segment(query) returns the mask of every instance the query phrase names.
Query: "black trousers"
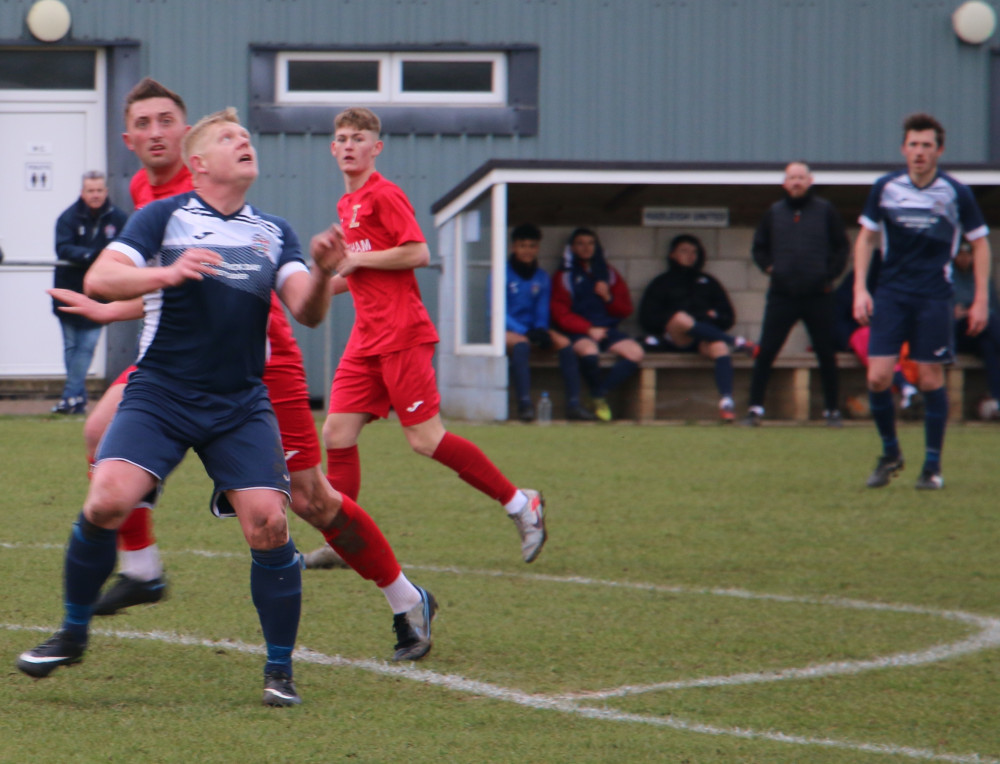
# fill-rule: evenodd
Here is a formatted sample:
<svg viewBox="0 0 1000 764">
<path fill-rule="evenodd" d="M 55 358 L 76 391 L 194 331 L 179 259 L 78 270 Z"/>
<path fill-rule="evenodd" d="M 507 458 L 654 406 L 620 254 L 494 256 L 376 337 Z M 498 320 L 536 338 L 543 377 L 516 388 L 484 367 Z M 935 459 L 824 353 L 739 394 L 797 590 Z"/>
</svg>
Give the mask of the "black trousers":
<svg viewBox="0 0 1000 764">
<path fill-rule="evenodd" d="M 800 319 L 804 322 L 818 361 L 825 409 L 832 411 L 839 408 L 838 397 L 838 375 L 836 363 L 834 336 L 834 317 L 835 305 L 833 293 L 826 293 L 794 296 L 768 291 L 759 349 L 753 368 L 749 402 L 749 406 L 763 406 L 766 388 L 774 360 L 784 345 L 791 330 Z"/>
</svg>

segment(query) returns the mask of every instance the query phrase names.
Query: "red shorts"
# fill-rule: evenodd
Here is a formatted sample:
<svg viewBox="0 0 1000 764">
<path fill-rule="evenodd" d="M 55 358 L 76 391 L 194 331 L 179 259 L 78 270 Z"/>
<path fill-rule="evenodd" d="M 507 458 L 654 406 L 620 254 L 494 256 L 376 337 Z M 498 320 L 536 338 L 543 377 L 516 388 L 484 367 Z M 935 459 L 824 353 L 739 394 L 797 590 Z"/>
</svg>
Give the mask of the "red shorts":
<svg viewBox="0 0 1000 764">
<path fill-rule="evenodd" d="M 321 463 L 321 451 L 315 422 L 309 403 L 308 389 L 305 382 L 304 373 L 282 366 L 267 366 L 263 376 L 278 423 L 289 472 L 295 472 L 310 469 Z"/>
<path fill-rule="evenodd" d="M 439 412 L 440 401 L 433 364 L 434 344 L 423 345 L 377 356 L 344 356 L 339 363 L 331 389 L 329 413 L 367 413 L 380 418 L 387 418 L 390 408 L 395 409 L 402 426 L 413 426 L 429 420 Z"/>
</svg>

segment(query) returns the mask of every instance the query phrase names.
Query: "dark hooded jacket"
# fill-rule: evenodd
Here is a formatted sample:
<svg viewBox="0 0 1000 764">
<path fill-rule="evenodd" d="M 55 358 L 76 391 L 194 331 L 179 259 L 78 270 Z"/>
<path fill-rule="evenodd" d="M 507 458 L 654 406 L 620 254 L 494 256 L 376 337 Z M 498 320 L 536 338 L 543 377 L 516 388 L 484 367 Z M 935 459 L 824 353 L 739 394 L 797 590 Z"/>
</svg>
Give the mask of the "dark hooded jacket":
<svg viewBox="0 0 1000 764">
<path fill-rule="evenodd" d="M 600 242 L 592 231 L 581 228 L 574 231 L 570 236 L 565 247 L 562 267 L 553 277 L 550 307 L 552 320 L 561 330 L 570 334 L 586 334 L 592 326 L 615 328 L 621 320 L 628 317 L 633 312 L 633 305 L 627 284 L 617 270 L 607 262 Z M 596 246 L 595 253 L 589 261 L 582 261 L 572 253 L 570 244 L 581 232 L 595 237 Z M 606 303 L 593 289 L 598 281 L 608 282 L 612 300 Z"/>
<path fill-rule="evenodd" d="M 696 245 L 698 256 L 695 264 L 689 268 L 667 256 L 667 271 L 654 278 L 647 287 L 641 299 L 638 318 L 644 333 L 658 337 L 664 336 L 666 325 L 674 314 L 680 311 L 686 312 L 697 320 L 709 322 L 724 331 L 733 326 L 735 319 L 734 311 L 726 291 L 716 279 L 702 271 L 705 260 L 705 248 L 695 236 L 676 237 L 671 243 L 670 252 L 684 240 Z"/>
</svg>

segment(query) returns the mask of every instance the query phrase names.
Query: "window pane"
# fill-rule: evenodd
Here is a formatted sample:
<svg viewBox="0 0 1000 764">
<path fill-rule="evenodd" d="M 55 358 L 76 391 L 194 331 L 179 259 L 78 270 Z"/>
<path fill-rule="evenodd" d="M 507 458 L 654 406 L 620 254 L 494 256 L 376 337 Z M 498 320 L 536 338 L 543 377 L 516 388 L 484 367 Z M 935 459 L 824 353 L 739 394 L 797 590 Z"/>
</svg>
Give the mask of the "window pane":
<svg viewBox="0 0 1000 764">
<path fill-rule="evenodd" d="M 0 89 L 71 90 L 95 90 L 96 51 L 88 51 L 0 50 Z"/>
<path fill-rule="evenodd" d="M 379 79 L 380 61 L 288 61 L 288 91 L 339 91 L 370 92 L 379 90 Z"/>
<path fill-rule="evenodd" d="M 464 321 L 465 329 L 464 342 L 468 344 L 489 344 L 491 340 L 491 321 L 489 296 L 491 284 L 492 246 L 491 242 L 492 200 L 491 194 L 487 192 L 468 208 L 462 217 L 465 278 L 466 293 L 464 297 L 465 311 Z"/>
<path fill-rule="evenodd" d="M 404 61 L 402 65 L 403 75 L 402 92 L 492 92 L 493 62 L 447 61 L 443 62 L 425 61 Z"/>
</svg>

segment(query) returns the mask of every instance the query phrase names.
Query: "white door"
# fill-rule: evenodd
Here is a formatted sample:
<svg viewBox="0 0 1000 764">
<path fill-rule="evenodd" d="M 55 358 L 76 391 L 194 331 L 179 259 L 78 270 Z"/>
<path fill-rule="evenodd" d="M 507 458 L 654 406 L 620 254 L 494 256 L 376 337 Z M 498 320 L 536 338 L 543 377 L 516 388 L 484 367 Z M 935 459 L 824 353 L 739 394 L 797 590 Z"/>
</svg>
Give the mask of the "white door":
<svg viewBox="0 0 1000 764">
<path fill-rule="evenodd" d="M 98 51 L 97 87 L 94 91 L 26 90 L 0 90 L 0 179 L 0 245 L 5 257 L 0 269 L 0 376 L 63 376 L 62 339 L 58 321 L 51 311 L 51 298 L 43 291 L 52 285 L 55 222 L 60 214 L 79 197 L 83 172 L 93 169 L 106 170 L 103 52 Z M 105 349 L 102 337 L 89 374 L 103 376 Z"/>
</svg>

